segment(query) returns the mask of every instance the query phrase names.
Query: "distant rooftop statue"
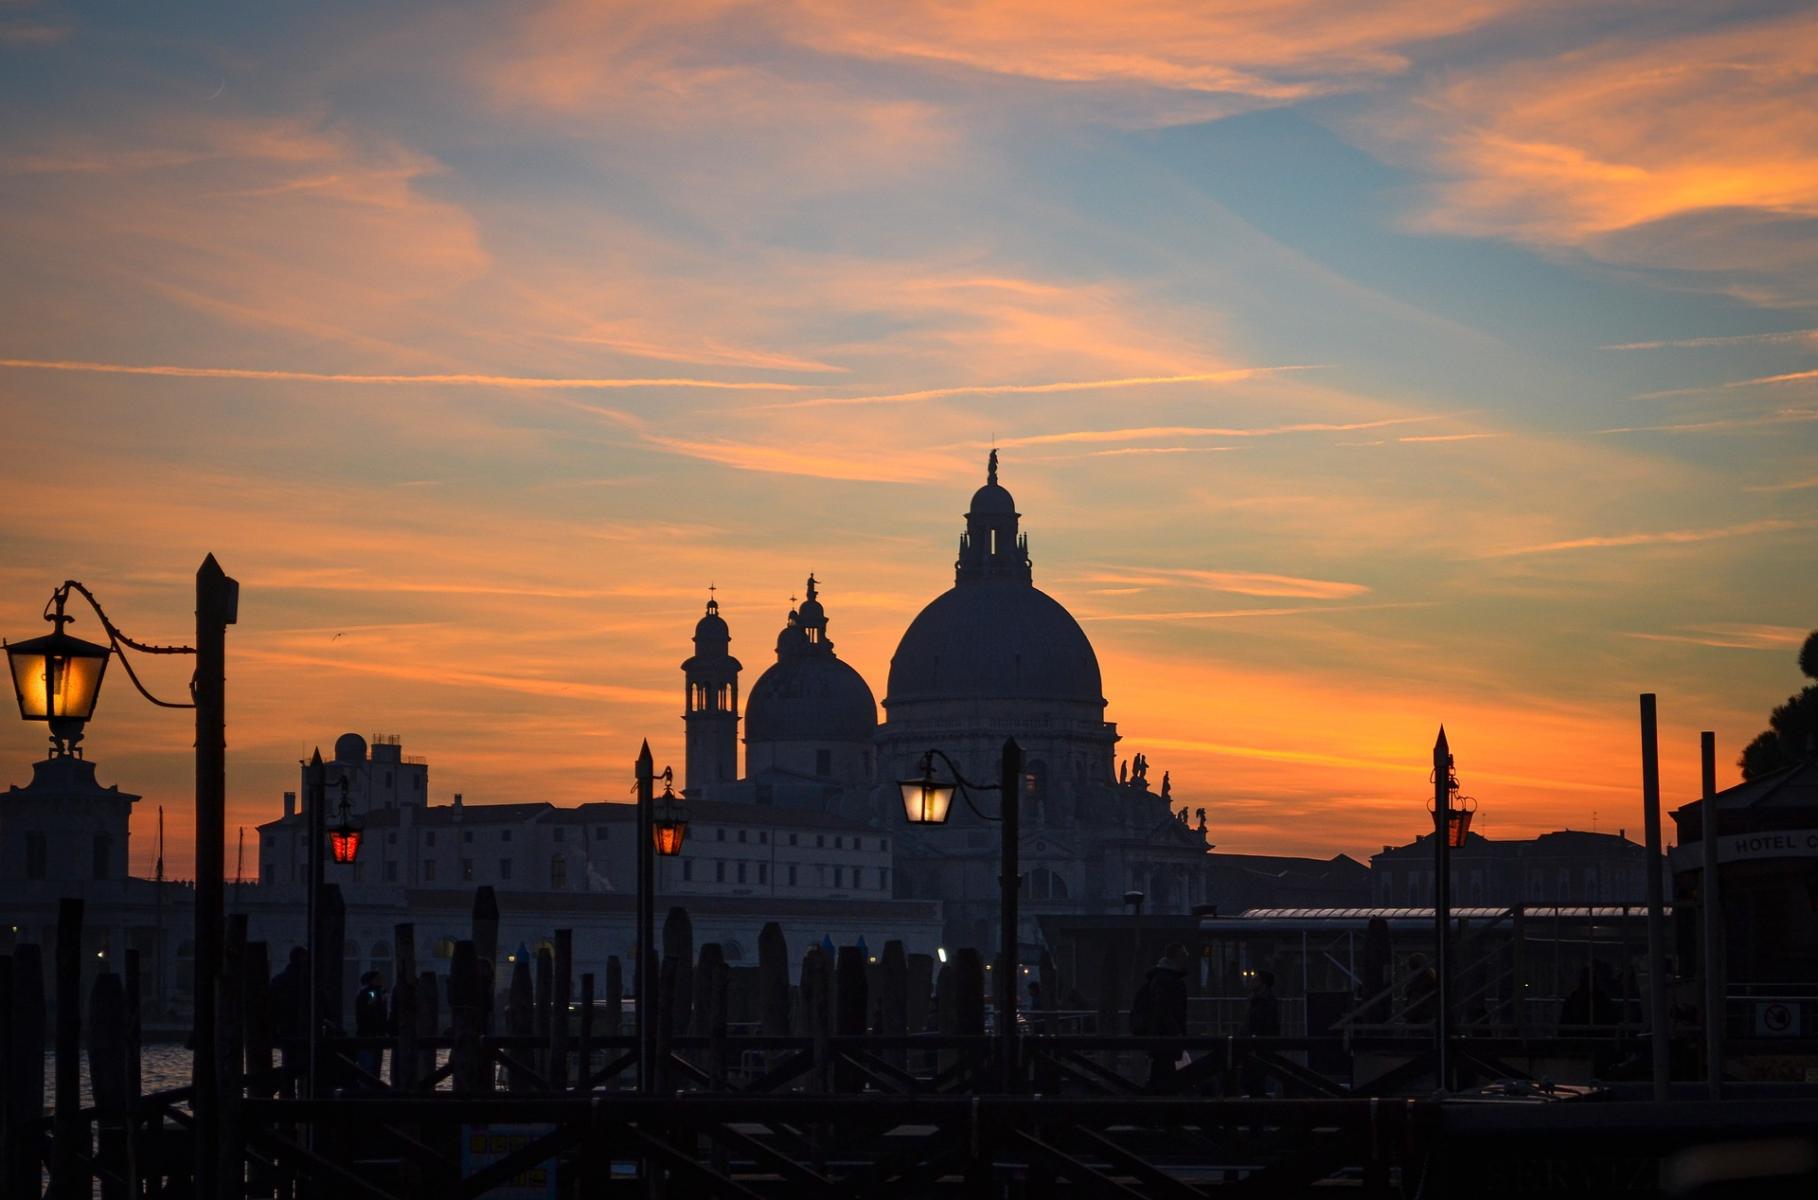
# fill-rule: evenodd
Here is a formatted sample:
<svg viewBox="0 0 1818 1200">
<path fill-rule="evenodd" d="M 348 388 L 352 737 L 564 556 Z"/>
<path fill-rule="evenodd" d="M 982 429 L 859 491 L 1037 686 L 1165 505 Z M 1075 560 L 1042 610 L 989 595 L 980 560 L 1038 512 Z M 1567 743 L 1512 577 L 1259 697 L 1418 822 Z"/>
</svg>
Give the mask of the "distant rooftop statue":
<svg viewBox="0 0 1818 1200">
<path fill-rule="evenodd" d="M 998 483 L 998 450 L 994 447 L 989 451 L 987 483 L 994 485 Z"/>
</svg>

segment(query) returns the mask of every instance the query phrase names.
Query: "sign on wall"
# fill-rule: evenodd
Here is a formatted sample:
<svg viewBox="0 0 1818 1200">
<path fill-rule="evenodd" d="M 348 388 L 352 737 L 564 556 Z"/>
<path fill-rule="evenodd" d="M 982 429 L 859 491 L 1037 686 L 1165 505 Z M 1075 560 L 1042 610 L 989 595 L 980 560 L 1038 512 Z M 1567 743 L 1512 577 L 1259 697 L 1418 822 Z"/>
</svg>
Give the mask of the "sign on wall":
<svg viewBox="0 0 1818 1200">
<path fill-rule="evenodd" d="M 1807 829 L 1723 835 L 1718 838 L 1718 859 L 1720 863 L 1780 858 L 1818 857 L 1818 829 Z M 1695 842 L 1676 847 L 1671 856 L 1674 869 L 1695 869 L 1701 861 L 1702 844 Z"/>
</svg>

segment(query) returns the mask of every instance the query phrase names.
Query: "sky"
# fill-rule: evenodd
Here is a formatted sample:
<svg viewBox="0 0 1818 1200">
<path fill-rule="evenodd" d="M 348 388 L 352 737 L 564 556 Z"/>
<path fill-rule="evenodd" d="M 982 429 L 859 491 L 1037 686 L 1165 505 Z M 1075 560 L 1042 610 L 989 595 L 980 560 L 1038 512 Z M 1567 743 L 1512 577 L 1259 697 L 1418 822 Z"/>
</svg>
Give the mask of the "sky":
<svg viewBox="0 0 1818 1200">
<path fill-rule="evenodd" d="M 243 587 L 228 651 L 229 839 L 275 816 L 301 758 L 346 730 L 400 736 L 441 802 L 626 800 L 639 741 L 681 768 L 681 660 L 711 583 L 752 683 L 809 571 L 820 579 L 834 643 L 881 697 L 894 644 L 919 608 L 949 586 L 961 515 L 994 443 L 1028 531 L 1036 582 L 1075 613 L 1097 649 L 1123 756 L 1143 751 L 1226 851 L 1363 856 L 1420 831 L 1434 731 L 1444 721 L 1482 833 L 1510 838 L 1562 827 L 1641 833 L 1637 693 L 1659 693 L 1667 805 L 1696 796 L 1698 730 L 1717 730 L 1721 775 L 1799 680 L 1794 657 L 1818 604 L 1818 12 L 1799 4 L 1421 2 L 773 3 L 80 6 L 0 0 L 0 391 L 12 501 L 0 514 L 0 634 L 31 637 L 52 587 L 80 578 L 135 639 L 189 641 L 195 568 L 210 551 Z M 171 874 L 190 869 L 192 727 L 143 701 L 116 667 L 85 742 L 103 781 L 140 794 L 131 861 L 148 873 L 162 804 Z M 23 784 L 44 747 L 42 726 L 0 722 L 0 781 Z M 147 686 L 181 699 L 188 667 L 142 660 Z"/>
</svg>

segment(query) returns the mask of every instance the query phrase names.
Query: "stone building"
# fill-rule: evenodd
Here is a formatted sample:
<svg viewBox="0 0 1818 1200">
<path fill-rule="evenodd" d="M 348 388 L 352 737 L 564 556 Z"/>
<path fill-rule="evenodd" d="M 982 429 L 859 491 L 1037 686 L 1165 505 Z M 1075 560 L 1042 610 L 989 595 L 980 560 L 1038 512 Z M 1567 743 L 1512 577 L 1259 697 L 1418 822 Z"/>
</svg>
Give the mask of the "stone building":
<svg viewBox="0 0 1818 1200">
<path fill-rule="evenodd" d="M 1492 840 L 1472 833 L 1450 856 L 1452 902 L 1459 905 L 1505 907 L 1516 905 L 1638 905 L 1646 903 L 1646 847 L 1627 839 L 1624 829 L 1612 834 L 1565 829 L 1522 840 Z M 1371 859 L 1371 886 L 1375 904 L 1382 906 L 1429 907 L 1433 904 L 1435 870 L 1432 833 L 1400 847 L 1387 846 Z"/>
</svg>

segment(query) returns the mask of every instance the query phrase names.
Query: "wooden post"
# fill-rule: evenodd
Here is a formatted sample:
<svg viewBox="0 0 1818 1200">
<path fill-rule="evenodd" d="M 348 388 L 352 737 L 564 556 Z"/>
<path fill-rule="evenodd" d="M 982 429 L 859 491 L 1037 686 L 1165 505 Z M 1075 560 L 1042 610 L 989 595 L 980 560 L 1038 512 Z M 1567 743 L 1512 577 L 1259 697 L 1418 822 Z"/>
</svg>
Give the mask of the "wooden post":
<svg viewBox="0 0 1818 1200">
<path fill-rule="evenodd" d="M 547 947 L 538 947 L 535 958 L 534 1034 L 538 1041 L 537 1048 L 526 1053 L 544 1079 L 550 1076 L 547 1049 L 550 1042 L 554 963 L 552 951 Z"/>
<path fill-rule="evenodd" d="M 535 1023 L 535 1009 L 532 977 L 527 948 L 520 944 L 511 975 L 505 1013 L 507 1033 L 515 1039 L 528 1037 L 533 1034 Z M 508 1089 L 514 1092 L 530 1090 L 529 1077 L 521 1070 L 513 1068 L 508 1071 Z M 514 1045 L 511 1055 L 520 1061 L 534 1057 L 534 1053 L 521 1045 Z"/>
<path fill-rule="evenodd" d="M 202 1200 L 212 1200 L 223 1191 L 215 1173 L 220 1156 L 220 1115 L 218 1107 L 217 1065 L 214 1060 L 217 983 L 222 948 L 225 890 L 225 628 L 237 620 L 238 583 L 225 574 L 211 553 L 196 572 L 196 664 L 194 677 L 196 790 L 193 997 L 194 1010 L 193 1109 L 195 1138 L 195 1194 Z"/>
<path fill-rule="evenodd" d="M 716 965 L 724 965 L 723 951 L 719 943 L 712 942 L 701 945 L 695 966 L 692 994 L 697 1000 L 689 1025 L 689 1032 L 696 1037 L 708 1036 L 710 1032 L 711 1014 L 708 1002 L 712 978 Z"/>
<path fill-rule="evenodd" d="M 1003 744 L 1000 775 L 1001 829 L 1000 873 L 1000 920 L 999 975 L 995 989 L 1000 1089 L 1007 1094 L 1019 1090 L 1020 1072 L 1017 1019 L 1018 994 L 1020 977 L 1019 926 L 1020 868 L 1020 800 L 1023 787 L 1023 755 L 1014 738 L 1007 738 Z"/>
<path fill-rule="evenodd" d="M 396 978 L 391 1001 L 391 1019 L 395 1037 L 391 1063 L 391 1084 L 396 1091 L 408 1091 L 414 1088 L 417 1079 L 418 1053 L 418 981 L 413 922 L 404 922 L 394 925 L 394 946 Z"/>
<path fill-rule="evenodd" d="M 97 976 L 90 993 L 88 1017 L 88 1054 L 91 1091 L 96 1111 L 97 1161 L 104 1171 L 101 1187 L 102 1200 L 121 1200 L 137 1191 L 130 1183 L 126 1131 L 130 1115 L 128 1083 L 128 1019 L 125 990 L 118 974 L 105 972 Z"/>
<path fill-rule="evenodd" d="M 956 1035 L 959 1031 L 958 970 L 956 963 L 949 961 L 940 965 L 936 983 L 935 1015 L 937 1032 L 944 1037 Z M 934 1065 L 936 1073 L 945 1072 L 956 1059 L 954 1052 L 942 1050 L 936 1056 Z"/>
<path fill-rule="evenodd" d="M 126 1010 L 125 1113 L 124 1132 L 127 1167 L 128 1194 L 133 1197 L 139 1196 L 139 1123 L 137 1117 L 138 1106 L 143 1093 L 141 992 L 142 982 L 140 951 L 129 947 L 124 956 L 123 1002 Z M 4 1175 L 0 1173 L 0 1184 L 4 1184 Z"/>
<path fill-rule="evenodd" d="M 1435 791 L 1435 903 L 1435 963 L 1436 981 L 1434 1033 L 1436 1083 L 1440 1091 L 1451 1091 L 1453 1084 L 1450 1063 L 1452 1008 L 1449 829 L 1451 806 L 1449 783 L 1453 761 L 1442 724 L 1433 751 L 1433 775 Z"/>
<path fill-rule="evenodd" d="M 595 975 L 590 972 L 583 972 L 580 977 L 581 993 L 579 1040 L 579 1065 L 577 1069 L 577 1084 L 591 1091 L 589 1083 L 592 1074 L 595 1021 Z"/>
<path fill-rule="evenodd" d="M 765 924 L 760 932 L 758 942 L 759 959 L 760 1025 L 762 1033 L 768 1036 L 783 1036 L 789 1034 L 790 1024 L 787 944 L 779 924 L 773 921 Z"/>
<path fill-rule="evenodd" d="M 867 1026 L 868 994 L 865 956 L 857 946 L 844 946 L 837 949 L 834 985 L 834 1032 L 843 1037 L 864 1035 Z M 843 1093 L 860 1090 L 860 1083 L 855 1071 L 840 1062 L 835 1072 L 834 1087 Z"/>
<path fill-rule="evenodd" d="M 985 1032 L 984 998 L 985 994 L 983 962 L 978 949 L 962 948 L 955 957 L 954 989 L 956 1008 L 956 1033 L 966 1036 L 982 1036 Z"/>
<path fill-rule="evenodd" d="M 1660 805 L 1656 695 L 1649 693 L 1640 695 L 1644 820 L 1647 858 L 1647 872 L 1650 1038 L 1654 1101 L 1661 1104 L 1668 1100 L 1671 1032 L 1667 1000 L 1666 953 L 1666 929 L 1664 907 L 1664 873 Z"/>
<path fill-rule="evenodd" d="M 804 1034 L 812 1038 L 814 1066 L 809 1081 L 809 1091 L 822 1092 L 830 1091 L 830 1047 L 828 1040 L 831 1023 L 831 971 L 827 955 L 816 945 L 804 954 L 800 980 L 800 1007 Z"/>
<path fill-rule="evenodd" d="M 636 811 L 635 853 L 637 868 L 636 944 L 633 963 L 635 995 L 634 1015 L 638 1045 L 638 1088 L 641 1093 L 654 1091 L 654 1028 L 653 1011 L 656 989 L 652 973 L 654 968 L 654 876 L 652 834 L 653 782 L 653 759 L 646 739 L 634 764 Z"/>
<path fill-rule="evenodd" d="M 908 966 L 903 943 L 896 939 L 886 941 L 879 963 L 880 1022 L 878 1032 L 887 1037 L 903 1037 L 908 1031 Z M 888 1054 L 889 1061 L 900 1067 L 906 1063 L 906 1052 L 898 1050 Z"/>
<path fill-rule="evenodd" d="M 216 1043 L 218 1118 L 218 1156 L 216 1177 L 222 1200 L 237 1200 L 245 1194 L 244 1131 L 242 1117 L 244 1047 L 243 1005 L 245 988 L 244 953 L 247 937 L 247 917 L 243 912 L 229 916 L 218 981 Z"/>
<path fill-rule="evenodd" d="M 572 978 L 572 929 L 556 929 L 555 934 L 554 981 L 549 1039 L 549 1082 L 555 1090 L 566 1090 L 568 1077 L 568 1050 L 569 1010 Z"/>
<path fill-rule="evenodd" d="M 661 962 L 655 1028 L 656 1041 L 654 1067 L 655 1090 L 659 1094 L 667 1095 L 673 1090 L 670 1066 L 677 1015 L 675 998 L 680 978 L 688 973 L 685 967 L 686 960 L 667 956 Z"/>
<path fill-rule="evenodd" d="M 45 1002 L 41 946 L 28 943 L 16 945 L 12 959 L 12 1004 L 5 1078 L 8 1148 L 6 1159 L 8 1173 L 0 1188 L 7 1196 L 24 1197 L 39 1195 L 41 1185 L 40 1140 L 37 1131 L 44 1110 Z"/>
<path fill-rule="evenodd" d="M 726 1042 L 728 1031 L 728 1005 L 730 970 L 723 958 L 719 943 L 709 943 L 702 948 L 703 995 L 705 1014 L 705 1032 L 711 1043 L 708 1058 L 708 1065 L 712 1091 L 721 1094 L 725 1093 L 728 1073 Z"/>
<path fill-rule="evenodd" d="M 436 1069 L 435 1050 L 421 1044 L 441 1034 L 440 1008 L 441 992 L 438 977 L 434 971 L 425 970 L 419 974 L 416 993 L 417 1011 L 417 1032 L 420 1045 L 415 1080 L 429 1079 Z"/>
<path fill-rule="evenodd" d="M 496 965 L 500 917 L 500 912 L 494 888 L 490 885 L 481 885 L 476 889 L 472 912 L 472 937 L 477 958 Z"/>
<path fill-rule="evenodd" d="M 317 968 L 317 979 L 321 989 L 320 1006 L 320 1019 L 338 1030 L 343 1029 L 346 999 L 344 975 L 346 908 L 338 883 L 325 883 L 321 889 L 318 904 L 319 926 L 317 944 L 321 960 Z"/>
<path fill-rule="evenodd" d="M 1704 965 L 1703 980 L 1708 1099 L 1721 1100 L 1727 1013 L 1725 976 L 1726 968 L 1722 920 L 1718 842 L 1720 823 L 1716 797 L 1715 732 L 1701 732 L 1701 858 L 1700 903 Z"/>
<path fill-rule="evenodd" d="M 482 1065 L 480 1059 L 480 998 L 478 994 L 481 984 L 477 953 L 473 940 L 457 941 L 450 967 L 449 996 L 454 1042 L 451 1052 L 453 1084 L 457 1092 L 476 1092 L 481 1090 Z"/>
<path fill-rule="evenodd" d="M 54 1134 L 49 1195 L 66 1200 L 88 1197 L 90 1185 L 89 1173 L 79 1165 L 90 1157 L 86 1124 L 81 1117 L 80 1074 L 81 999 L 80 990 L 84 901 L 67 896 L 59 901 L 56 945 Z"/>
<path fill-rule="evenodd" d="M 607 960 L 605 989 L 606 993 L 606 1035 L 612 1039 L 621 1036 L 623 1028 L 623 968 L 618 956 L 609 956 Z M 605 1086 L 608 1091 L 618 1091 L 618 1074 L 614 1073 L 606 1079 Z M 615 1046 L 608 1054 L 617 1054 Z"/>
<path fill-rule="evenodd" d="M 691 917 L 684 906 L 672 906 L 664 920 L 662 953 L 665 961 L 673 957 L 679 964 L 675 987 L 673 1020 L 675 1029 L 686 1031 L 692 1029 L 692 970 L 694 962 L 693 932 Z"/>
<path fill-rule="evenodd" d="M 262 1097 L 273 1094 L 274 1038 L 270 997 L 270 977 L 267 943 L 261 941 L 245 942 L 243 954 L 241 1005 L 244 1048 L 245 1073 L 250 1090 Z"/>
<path fill-rule="evenodd" d="M 1038 969 L 1041 992 L 1041 1008 L 1040 1027 L 1043 1034 L 1051 1036 L 1056 1033 L 1054 1013 L 1058 1006 L 1059 972 L 1052 954 L 1045 947 L 1041 953 Z"/>
</svg>

